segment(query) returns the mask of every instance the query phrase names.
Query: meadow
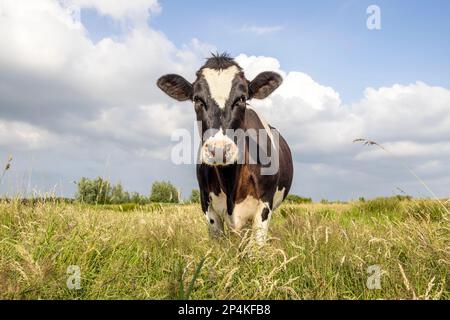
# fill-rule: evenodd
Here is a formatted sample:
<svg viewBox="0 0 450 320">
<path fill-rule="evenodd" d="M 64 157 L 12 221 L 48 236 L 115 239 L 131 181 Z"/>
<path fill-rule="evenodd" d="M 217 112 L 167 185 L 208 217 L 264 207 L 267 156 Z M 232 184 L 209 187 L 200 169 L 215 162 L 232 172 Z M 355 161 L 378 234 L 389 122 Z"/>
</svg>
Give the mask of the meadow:
<svg viewBox="0 0 450 320">
<path fill-rule="evenodd" d="M 400 199 L 394 197 L 337 204 L 285 204 L 276 211 L 271 222 L 268 242 L 263 248 L 255 245 L 249 232 L 229 235 L 218 241 L 210 240 L 199 204 L 154 204 L 144 205 L 89 205 L 73 203 L 59 203 L 50 199 L 29 204 L 18 201 L 4 201 L 0 203 L 0 299 L 449 299 L 449 232 L 448 213 L 439 203 L 430 200 Z M 78 266 L 81 276 L 79 289 L 67 287 L 69 266 Z M 380 271 L 378 288 L 369 288 L 376 270 Z M 448 201 L 443 203 L 449 209 L 450 205 Z"/>
</svg>

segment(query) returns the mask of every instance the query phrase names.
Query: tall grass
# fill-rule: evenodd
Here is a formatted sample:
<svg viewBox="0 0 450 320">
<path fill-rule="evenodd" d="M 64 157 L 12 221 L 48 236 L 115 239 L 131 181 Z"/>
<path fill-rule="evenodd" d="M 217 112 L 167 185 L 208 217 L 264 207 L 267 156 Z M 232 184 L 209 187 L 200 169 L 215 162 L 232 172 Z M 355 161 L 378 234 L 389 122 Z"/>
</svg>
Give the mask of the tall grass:
<svg viewBox="0 0 450 320">
<path fill-rule="evenodd" d="M 0 297 L 4 299 L 208 299 L 449 299 L 449 230 L 447 221 L 440 218 L 438 208 L 428 211 L 433 206 L 431 201 L 375 201 L 340 204 L 286 204 L 274 214 L 270 229 L 270 239 L 265 247 L 255 246 L 249 231 L 216 241 L 209 240 L 203 216 L 198 205 L 166 205 L 138 206 L 127 211 L 115 206 L 108 207 L 58 203 L 50 201 L 28 204 L 17 201 L 0 203 Z M 67 288 L 67 268 L 72 265 L 80 266 L 82 287 L 78 290 Z M 367 289 L 368 267 L 377 264 L 381 270 L 381 289 Z"/>
</svg>

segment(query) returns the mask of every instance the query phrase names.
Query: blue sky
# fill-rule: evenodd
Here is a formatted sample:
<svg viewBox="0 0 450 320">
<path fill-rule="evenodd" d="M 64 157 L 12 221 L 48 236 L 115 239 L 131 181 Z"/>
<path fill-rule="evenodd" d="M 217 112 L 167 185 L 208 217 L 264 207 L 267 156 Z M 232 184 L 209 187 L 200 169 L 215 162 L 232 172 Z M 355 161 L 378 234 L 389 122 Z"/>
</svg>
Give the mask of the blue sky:
<svg viewBox="0 0 450 320">
<path fill-rule="evenodd" d="M 307 73 L 320 83 L 332 87 L 340 93 L 343 102 L 350 103 L 358 100 L 366 87 L 390 86 L 396 83 L 412 83 L 419 80 L 431 85 L 450 87 L 450 44 L 448 36 L 450 32 L 450 2 L 445 0 L 417 1 L 398 0 L 394 1 L 332 0 L 320 1 L 239 1 L 235 0 L 214 2 L 202 0 L 192 1 L 177 1 L 161 0 L 161 13 L 151 15 L 149 22 L 151 27 L 161 31 L 174 43 L 180 47 L 195 38 L 235 55 L 242 53 L 275 57 L 280 61 L 283 70 L 295 70 Z M 92 39 L 98 40 L 106 36 L 120 36 L 123 26 L 91 9 L 82 9 L 82 20 Z M 373 3 L 381 8 L 381 30 L 367 30 L 366 25 L 366 8 Z M 246 27 L 277 27 L 278 31 L 261 35 L 242 30 Z"/>
</svg>

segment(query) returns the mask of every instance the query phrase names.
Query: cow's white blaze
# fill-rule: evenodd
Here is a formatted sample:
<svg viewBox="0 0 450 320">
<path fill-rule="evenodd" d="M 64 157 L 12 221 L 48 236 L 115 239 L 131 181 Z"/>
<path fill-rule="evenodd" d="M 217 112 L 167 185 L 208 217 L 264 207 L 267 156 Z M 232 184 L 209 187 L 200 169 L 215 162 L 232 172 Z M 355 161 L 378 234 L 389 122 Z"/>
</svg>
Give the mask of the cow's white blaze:
<svg viewBox="0 0 450 320">
<path fill-rule="evenodd" d="M 240 72 L 239 68 L 235 66 L 231 66 L 230 68 L 217 70 L 216 69 L 206 68 L 201 71 L 205 79 L 208 84 L 211 96 L 221 109 L 225 108 L 226 101 L 228 100 L 231 90 L 233 81 L 236 75 Z"/>
</svg>

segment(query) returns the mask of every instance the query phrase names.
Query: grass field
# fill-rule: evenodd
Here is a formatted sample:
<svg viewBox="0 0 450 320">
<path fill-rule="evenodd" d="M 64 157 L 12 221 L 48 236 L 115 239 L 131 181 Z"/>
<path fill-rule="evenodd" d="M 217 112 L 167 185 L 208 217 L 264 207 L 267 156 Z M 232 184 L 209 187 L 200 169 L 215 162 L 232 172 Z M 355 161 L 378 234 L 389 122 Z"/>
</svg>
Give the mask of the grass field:
<svg viewBox="0 0 450 320">
<path fill-rule="evenodd" d="M 426 200 L 405 201 L 392 198 L 345 204 L 316 204 L 284 205 L 275 212 L 270 228 L 270 241 L 262 248 L 255 246 L 248 233 L 230 235 L 219 241 L 210 241 L 199 205 L 164 205 L 156 204 L 135 208 L 131 206 L 90 206 L 78 204 L 60 204 L 48 201 L 32 205 L 18 202 L 0 202 L 0 298 L 7 299 L 306 299 L 449 299 L 449 228 L 447 212 L 436 203 Z M 81 274 L 80 289 L 69 289 L 66 282 L 70 276 L 67 272 L 70 265 L 78 266 Z M 367 279 L 373 275 L 374 265 L 381 269 L 380 289 L 368 289 Z"/>
</svg>

